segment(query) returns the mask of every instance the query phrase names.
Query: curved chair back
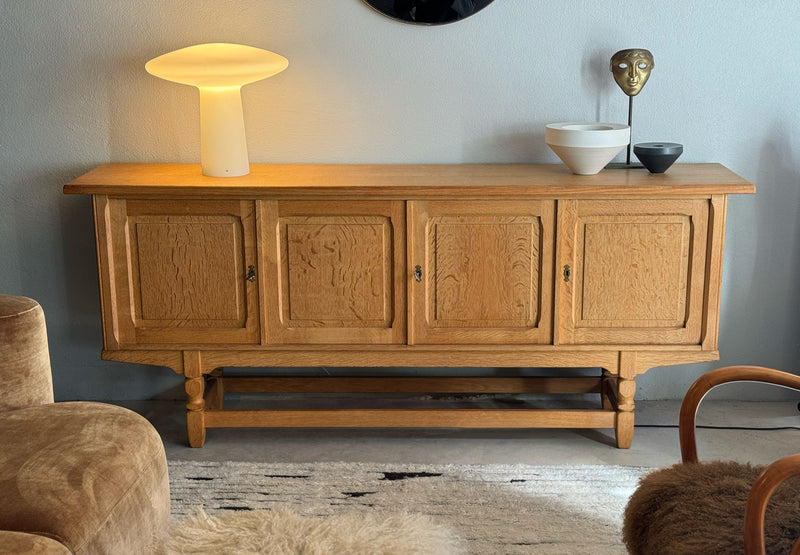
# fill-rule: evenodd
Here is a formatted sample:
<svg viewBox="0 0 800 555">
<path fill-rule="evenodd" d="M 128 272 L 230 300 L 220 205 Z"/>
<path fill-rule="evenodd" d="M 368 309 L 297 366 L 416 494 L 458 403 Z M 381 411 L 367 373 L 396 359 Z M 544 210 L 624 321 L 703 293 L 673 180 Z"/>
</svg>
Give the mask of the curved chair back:
<svg viewBox="0 0 800 555">
<path fill-rule="evenodd" d="M 50 403 L 54 401 L 50 362 L 44 314 L 40 305 L 34 300 L 26 297 L 7 295 L 0 295 L 0 384 L 0 412 Z"/>
</svg>

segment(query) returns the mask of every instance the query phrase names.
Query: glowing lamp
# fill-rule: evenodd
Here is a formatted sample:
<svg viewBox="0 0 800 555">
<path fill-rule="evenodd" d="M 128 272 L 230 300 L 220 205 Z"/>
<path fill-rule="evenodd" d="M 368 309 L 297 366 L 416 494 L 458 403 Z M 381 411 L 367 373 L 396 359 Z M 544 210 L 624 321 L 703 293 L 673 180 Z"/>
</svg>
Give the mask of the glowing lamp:
<svg viewBox="0 0 800 555">
<path fill-rule="evenodd" d="M 219 177 L 241 176 L 249 173 L 249 164 L 245 134 L 241 95 L 241 86 L 275 75 L 288 67 L 288 60 L 278 54 L 254 47 L 224 43 L 211 43 L 192 46 L 174 51 L 155 58 L 146 63 L 145 68 L 148 73 L 166 80 L 198 87 L 200 98 L 201 160 L 203 175 Z"/>
</svg>

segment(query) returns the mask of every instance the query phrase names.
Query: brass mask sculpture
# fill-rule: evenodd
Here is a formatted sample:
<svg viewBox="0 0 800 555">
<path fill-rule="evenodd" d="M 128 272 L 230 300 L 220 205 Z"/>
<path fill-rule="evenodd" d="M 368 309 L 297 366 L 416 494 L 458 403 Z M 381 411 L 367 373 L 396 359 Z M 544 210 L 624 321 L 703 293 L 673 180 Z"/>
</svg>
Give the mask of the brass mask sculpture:
<svg viewBox="0 0 800 555">
<path fill-rule="evenodd" d="M 649 78 L 651 71 L 654 66 L 653 54 L 648 50 L 639 48 L 621 50 L 612 55 L 610 67 L 617 84 L 629 98 L 628 109 L 628 126 L 632 128 L 632 119 L 633 97 L 640 92 Z M 626 166 L 630 166 L 631 143 L 627 147 Z"/>
<path fill-rule="evenodd" d="M 612 57 L 610 67 L 615 80 L 625 94 L 632 97 L 639 93 L 647 81 L 654 66 L 654 61 L 651 52 L 645 49 L 627 49 L 616 52 Z"/>
</svg>

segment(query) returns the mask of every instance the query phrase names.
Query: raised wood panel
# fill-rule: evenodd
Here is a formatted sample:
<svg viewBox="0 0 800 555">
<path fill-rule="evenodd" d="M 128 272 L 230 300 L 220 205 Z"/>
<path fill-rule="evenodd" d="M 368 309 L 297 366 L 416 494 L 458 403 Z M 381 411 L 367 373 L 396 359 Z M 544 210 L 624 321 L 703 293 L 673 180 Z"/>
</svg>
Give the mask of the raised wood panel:
<svg viewBox="0 0 800 555">
<path fill-rule="evenodd" d="M 576 273 L 576 281 L 583 294 L 576 297 L 577 325 L 589 327 L 641 326 L 654 327 L 672 327 L 683 325 L 686 319 L 687 277 L 689 266 L 691 223 L 687 215 L 658 216 L 602 216 L 583 219 L 583 230 L 578 232 L 578 252 L 584 252 L 582 271 Z"/>
<path fill-rule="evenodd" d="M 561 206 L 561 259 L 559 343 L 683 344 L 700 344 L 706 267 L 709 201 L 705 199 L 687 200 L 643 201 L 562 201 Z M 570 280 L 565 280 L 563 268 L 570 265 Z"/>
<path fill-rule="evenodd" d="M 389 327 L 392 316 L 392 267 L 391 220 L 385 216 L 296 216 L 281 219 L 279 234 L 281 241 L 283 282 L 290 285 L 282 289 L 282 321 L 293 327 L 314 327 L 328 324 L 344 327 Z"/>
<path fill-rule="evenodd" d="M 615 426 L 618 447 L 629 447 L 633 434 L 635 377 L 651 367 L 716 360 L 726 194 L 755 192 L 754 186 L 718 164 L 676 164 L 664 175 L 633 169 L 600 172 L 597 176 L 574 176 L 562 165 L 253 165 L 249 175 L 231 179 L 203 177 L 197 164 L 108 164 L 72 181 L 64 192 L 93 194 L 104 336 L 103 359 L 166 366 L 186 376 L 187 426 L 191 446 L 202 446 L 208 426 Z M 220 367 L 288 367 L 321 365 L 367 367 L 602 367 L 603 378 L 556 378 L 538 382 L 537 392 L 600 391 L 601 411 L 224 411 Z M 336 390 L 433 389 L 437 391 L 524 389 L 513 381 L 442 378 L 438 381 L 347 379 Z M 249 392 L 287 387 L 309 392 L 329 389 L 328 382 L 273 379 L 230 381 L 232 391 Z M 245 281 L 248 265 L 253 267 L 255 281 Z M 208 373 L 216 380 L 205 396 Z"/>
<path fill-rule="evenodd" d="M 119 320 L 119 343 L 125 344 L 198 343 L 253 343 L 258 341 L 258 299 L 255 287 L 245 279 L 248 265 L 255 265 L 254 202 L 234 201 L 221 202 L 201 201 L 159 201 L 111 200 L 111 207 L 117 215 L 110 220 L 115 271 L 113 287 L 116 293 L 116 313 Z"/>
<path fill-rule="evenodd" d="M 132 244 L 131 254 L 134 270 L 133 275 L 135 288 L 140 294 L 135 298 L 140 321 L 181 321 L 204 327 L 218 325 L 223 322 L 227 325 L 242 325 L 246 315 L 246 307 L 243 301 L 245 285 L 238 277 L 243 266 L 242 232 L 240 220 L 233 216 L 196 216 L 190 215 L 170 216 L 145 214 L 137 217 L 130 231 Z"/>
<path fill-rule="evenodd" d="M 405 219 L 403 202 L 281 202 L 262 202 L 263 240 L 267 261 L 267 297 L 272 300 L 267 309 L 267 334 L 269 342 L 286 343 L 302 342 L 321 343 L 364 342 L 397 343 L 405 341 L 404 262 Z"/>
<path fill-rule="evenodd" d="M 489 326 L 528 327 L 536 322 L 538 315 L 538 293 L 539 269 L 536 262 L 539 257 L 540 233 L 539 219 L 534 216 L 477 216 L 443 216 L 431 218 L 428 223 L 428 267 L 434 269 L 428 280 L 431 285 L 428 324 L 437 327 L 484 327 Z M 501 264 L 488 264 L 482 262 L 487 253 L 494 253 Z"/>
<path fill-rule="evenodd" d="M 412 321 L 414 343 L 544 343 L 550 341 L 552 224 L 553 203 L 536 201 L 507 202 L 503 201 L 420 201 L 412 203 L 414 248 L 411 263 L 412 269 L 419 265 L 423 276 L 420 282 L 410 278 L 410 289 L 415 311 Z"/>
</svg>

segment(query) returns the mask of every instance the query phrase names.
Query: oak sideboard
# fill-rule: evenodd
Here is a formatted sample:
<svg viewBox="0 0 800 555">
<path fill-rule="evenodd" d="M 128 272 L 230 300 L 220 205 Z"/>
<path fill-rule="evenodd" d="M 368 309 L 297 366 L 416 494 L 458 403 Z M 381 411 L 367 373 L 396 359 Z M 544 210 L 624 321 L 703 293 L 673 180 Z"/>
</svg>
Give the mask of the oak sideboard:
<svg viewBox="0 0 800 555">
<path fill-rule="evenodd" d="M 99 167 L 65 185 L 64 192 L 93 196 L 103 333 L 103 359 L 169 367 L 185 377 L 189 444 L 202 447 L 208 427 L 357 427 L 614 428 L 618 448 L 629 448 L 633 437 L 635 378 L 652 367 L 718 360 L 718 324 L 727 194 L 754 193 L 756 187 L 719 164 L 677 164 L 661 175 L 641 169 L 609 169 L 593 176 L 573 176 L 563 165 L 252 165 L 250 175 L 232 178 L 202 177 L 199 164 L 114 164 Z M 597 394 L 597 407 L 588 409 L 472 408 L 225 409 L 224 394 L 249 392 Z M 548 376 L 459 375 L 457 370 L 433 377 L 372 374 L 358 377 L 308 377 L 293 375 L 292 368 L 309 367 L 552 368 Z M 224 367 L 278 367 L 286 370 L 270 376 L 224 376 Z M 598 368 L 596 375 L 566 375 L 564 368 Z"/>
</svg>

